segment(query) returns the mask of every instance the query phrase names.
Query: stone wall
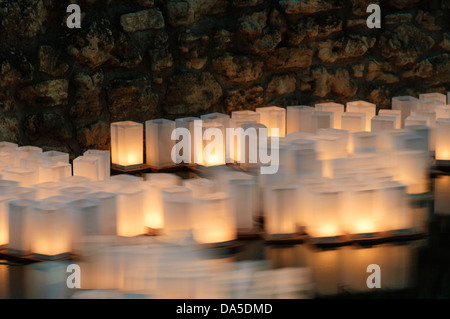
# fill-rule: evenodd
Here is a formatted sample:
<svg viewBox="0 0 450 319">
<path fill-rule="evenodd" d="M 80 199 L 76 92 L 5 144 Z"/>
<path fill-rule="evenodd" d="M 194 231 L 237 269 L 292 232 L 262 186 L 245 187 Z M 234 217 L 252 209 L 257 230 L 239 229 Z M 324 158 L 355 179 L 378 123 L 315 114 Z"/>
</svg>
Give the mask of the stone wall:
<svg viewBox="0 0 450 319">
<path fill-rule="evenodd" d="M 88 148 L 109 149 L 109 125 L 111 121 L 132 120 L 141 122 L 158 117 L 174 118 L 213 112 L 226 112 L 268 105 L 313 105 L 317 102 L 334 100 L 340 102 L 362 99 L 374 102 L 381 108 L 389 107 L 391 96 L 416 95 L 420 92 L 445 92 L 450 89 L 450 1 L 446 0 L 130 0 L 88 0 L 68 1 L 46 0 L 0 0 L 0 139 L 26 145 L 30 144 L 68 152 L 75 157 Z M 82 10 L 82 29 L 68 29 L 66 25 L 68 3 L 78 3 Z M 382 29 L 368 29 L 366 8 L 371 3 L 381 4 L 382 12 Z"/>
</svg>

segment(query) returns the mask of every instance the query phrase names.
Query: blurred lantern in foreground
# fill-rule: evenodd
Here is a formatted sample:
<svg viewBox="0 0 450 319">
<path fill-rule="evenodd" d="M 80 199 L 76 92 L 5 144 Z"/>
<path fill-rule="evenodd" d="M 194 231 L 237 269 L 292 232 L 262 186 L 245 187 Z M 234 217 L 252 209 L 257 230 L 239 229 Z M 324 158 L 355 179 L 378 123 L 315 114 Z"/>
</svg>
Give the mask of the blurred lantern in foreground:
<svg viewBox="0 0 450 319">
<path fill-rule="evenodd" d="M 379 115 L 382 116 L 394 116 L 396 119 L 395 125 L 395 129 L 401 129 L 402 123 L 402 114 L 400 110 L 382 109 L 379 111 Z"/>
<path fill-rule="evenodd" d="M 112 165 L 122 169 L 129 169 L 142 167 L 143 161 L 143 124 L 130 121 L 119 122 L 111 123 L 111 147 Z"/>
<path fill-rule="evenodd" d="M 117 194 L 117 232 L 119 236 L 131 237 L 141 235 L 146 232 L 145 226 L 144 205 L 144 193 L 141 189 L 134 187 L 125 187 L 127 188 L 120 189 Z"/>
<path fill-rule="evenodd" d="M 334 122 L 334 113 L 332 112 L 320 111 L 315 111 L 312 113 L 311 120 L 311 132 L 316 134 L 319 129 L 326 129 L 333 128 Z"/>
<path fill-rule="evenodd" d="M 31 223 L 31 208 L 37 203 L 33 201 L 25 199 L 17 200 L 9 202 L 9 237 L 8 250 L 15 254 L 26 255 L 30 252 L 31 246 L 30 236 L 32 231 L 31 227 L 33 226 Z"/>
<path fill-rule="evenodd" d="M 193 227 L 194 239 L 201 244 L 215 244 L 228 242 L 237 239 L 235 217 L 230 207 L 230 200 L 225 193 L 215 193 L 206 195 L 196 198 L 193 204 L 196 208 L 193 214 Z"/>
<path fill-rule="evenodd" d="M 99 231 L 100 235 L 117 235 L 117 197 L 115 194 L 106 192 L 96 192 L 88 195 L 89 198 L 97 202 L 99 206 Z"/>
<path fill-rule="evenodd" d="M 254 180 L 248 179 L 233 179 L 229 181 L 229 190 L 232 203 L 232 209 L 235 215 L 237 228 L 239 231 L 246 232 L 254 230 L 254 221 L 256 218 L 258 213 L 257 196 L 257 185 Z"/>
<path fill-rule="evenodd" d="M 407 186 L 407 190 L 408 194 L 420 194 L 425 193 L 429 191 L 428 179 L 429 159 L 428 152 L 420 151 L 399 151 L 397 154 L 397 167 L 396 172 L 397 176 L 397 180 Z"/>
<path fill-rule="evenodd" d="M 318 187 L 309 190 L 307 193 L 307 206 L 306 210 L 307 220 L 307 231 L 310 236 L 316 238 L 320 238 L 337 237 L 343 235 L 342 224 L 342 192 L 331 188 L 323 187 Z"/>
<path fill-rule="evenodd" d="M 450 165 L 450 119 L 438 119 L 436 123 L 436 160 L 438 164 L 443 164 Z"/>
<path fill-rule="evenodd" d="M 66 204 L 47 201 L 43 201 L 32 208 L 32 227 L 30 243 L 31 241 L 31 251 L 40 258 L 53 260 L 58 259 L 70 253 L 72 246 L 72 236 L 74 231 L 70 216 L 65 206 Z"/>
<path fill-rule="evenodd" d="M 297 231 L 296 224 L 298 205 L 296 204 L 297 196 L 297 189 L 296 185 L 287 185 L 283 186 L 276 186 L 269 189 L 266 193 L 266 199 L 267 205 L 265 205 L 264 213 L 265 227 L 267 233 L 274 237 L 288 237 L 294 235 Z"/>
<path fill-rule="evenodd" d="M 9 238 L 9 206 L 8 204 L 10 200 L 9 196 L 2 194 L 4 195 L 0 195 L 0 248 L 5 245 L 8 244 Z"/>
<path fill-rule="evenodd" d="M 63 162 L 57 161 L 59 162 L 42 162 L 39 166 L 39 183 L 52 182 L 56 182 L 64 178 L 70 177 L 72 174 L 72 167 L 69 163 Z"/>
<path fill-rule="evenodd" d="M 171 139 L 172 134 L 176 127 L 176 123 L 173 121 L 165 119 L 157 119 L 155 120 L 150 120 L 145 122 L 146 140 L 146 163 L 152 167 L 159 169 L 174 166 L 175 164 L 172 160 L 171 153 L 176 141 Z"/>
</svg>

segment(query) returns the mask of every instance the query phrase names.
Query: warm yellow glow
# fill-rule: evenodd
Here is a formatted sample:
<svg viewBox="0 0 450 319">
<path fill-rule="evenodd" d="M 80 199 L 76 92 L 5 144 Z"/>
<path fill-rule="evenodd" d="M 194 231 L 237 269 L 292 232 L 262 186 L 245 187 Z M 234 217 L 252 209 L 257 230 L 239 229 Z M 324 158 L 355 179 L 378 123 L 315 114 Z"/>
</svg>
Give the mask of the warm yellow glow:
<svg viewBox="0 0 450 319">
<path fill-rule="evenodd" d="M 159 229 L 163 228 L 164 224 L 163 214 L 162 207 L 153 207 L 155 208 L 151 208 L 147 209 L 145 217 L 145 226 L 154 229 Z"/>
<path fill-rule="evenodd" d="M 450 149 L 439 147 L 436 150 L 436 159 L 441 160 L 450 160 Z"/>
<path fill-rule="evenodd" d="M 111 151 L 112 163 L 121 166 L 125 166 L 139 165 L 143 163 L 143 124 L 127 121 L 125 122 L 111 123 Z"/>
<path fill-rule="evenodd" d="M 361 221 L 356 221 L 354 227 L 354 233 L 359 234 L 375 232 L 375 227 L 373 222 L 369 221 L 363 221 L 359 220 Z"/>
<path fill-rule="evenodd" d="M 217 224 L 215 225 L 209 225 L 212 227 L 208 227 L 201 230 L 196 237 L 196 240 L 200 243 L 218 243 L 230 241 L 234 240 L 236 237 L 236 233 L 234 227 L 223 227 L 223 225 Z"/>
<path fill-rule="evenodd" d="M 68 232 L 56 240 L 51 237 L 43 237 L 33 238 L 33 252 L 37 254 L 48 256 L 54 256 L 65 253 L 69 252 L 71 249 L 70 240 L 70 236 Z"/>
<path fill-rule="evenodd" d="M 333 224 L 324 224 L 317 228 L 317 237 L 331 237 L 339 235 L 339 233 L 337 225 Z"/>
</svg>

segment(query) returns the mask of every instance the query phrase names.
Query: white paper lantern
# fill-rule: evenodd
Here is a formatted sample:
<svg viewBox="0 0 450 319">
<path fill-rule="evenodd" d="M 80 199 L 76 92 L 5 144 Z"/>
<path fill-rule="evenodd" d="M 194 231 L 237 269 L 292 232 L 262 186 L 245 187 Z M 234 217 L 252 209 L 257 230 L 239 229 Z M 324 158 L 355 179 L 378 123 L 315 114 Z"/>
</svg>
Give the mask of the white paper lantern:
<svg viewBox="0 0 450 319">
<path fill-rule="evenodd" d="M 32 170 L 23 169 L 18 167 L 14 167 L 16 168 L 9 168 L 2 171 L 3 179 L 15 181 L 19 182 L 21 186 L 27 187 L 37 183 L 37 172 Z"/>
<path fill-rule="evenodd" d="M 260 123 L 261 117 L 260 113 L 253 111 L 248 110 L 244 110 L 242 111 L 233 111 L 231 114 L 231 118 L 234 120 L 249 120 L 257 122 L 255 123 Z"/>
<path fill-rule="evenodd" d="M 417 109 L 419 104 L 419 100 L 417 98 L 410 96 L 399 96 L 401 97 L 396 97 L 392 98 L 392 109 L 395 110 L 400 110 L 401 112 L 401 128 L 405 127 L 405 119 L 409 116 L 410 116 L 412 110 L 416 110 Z"/>
<path fill-rule="evenodd" d="M 87 195 L 88 198 L 98 203 L 99 217 L 99 233 L 104 236 L 111 235 L 117 235 L 117 195 L 112 193 L 105 192 L 100 192 L 91 193 Z"/>
<path fill-rule="evenodd" d="M 99 178 L 100 180 L 104 180 L 109 179 L 110 175 L 110 168 L 111 156 L 110 151 L 100 150 L 88 150 L 82 154 L 85 155 L 83 156 L 98 158 L 99 160 L 99 173 L 100 171 Z"/>
<path fill-rule="evenodd" d="M 298 132 L 305 132 L 309 133 L 312 132 L 311 123 L 312 118 L 312 114 L 315 110 L 315 108 L 308 106 L 287 106 L 287 134 Z"/>
<path fill-rule="evenodd" d="M 225 129 L 229 127 L 230 127 L 230 116 L 226 114 L 220 113 L 211 113 L 203 115 L 200 118 L 205 122 L 215 122 L 221 124 Z"/>
<path fill-rule="evenodd" d="M 21 255 L 26 255 L 30 253 L 31 249 L 31 239 L 32 227 L 34 227 L 31 222 L 32 207 L 37 204 L 35 201 L 27 199 L 22 199 L 9 202 L 9 238 L 8 249 L 11 253 Z"/>
<path fill-rule="evenodd" d="M 9 202 L 11 199 L 9 195 L 5 195 L 3 192 L 0 196 L 0 248 L 8 244 L 9 240 Z M 1 182 L 7 182 L 5 181 L 0 181 Z"/>
<path fill-rule="evenodd" d="M 366 123 L 365 130 L 369 132 L 371 131 L 371 120 L 376 114 L 376 106 L 375 104 L 364 101 L 357 101 L 353 102 L 348 102 L 346 107 L 346 111 L 348 112 L 365 113 L 366 115 Z"/>
<path fill-rule="evenodd" d="M 80 241 L 82 237 L 87 236 L 94 236 L 101 235 L 100 227 L 100 211 L 98 203 L 96 201 L 88 199 L 79 199 L 69 202 L 68 209 L 72 217 L 73 222 L 78 225 L 77 227 L 79 231 L 79 236 L 76 241 Z"/>
<path fill-rule="evenodd" d="M 298 207 L 296 202 L 298 190 L 296 185 L 287 185 L 270 188 L 266 194 L 267 198 L 267 205 L 264 211 L 264 222 L 266 232 L 274 237 L 283 236 L 291 236 L 297 232 L 297 227 L 296 223 L 297 217 L 297 211 Z"/>
<path fill-rule="evenodd" d="M 235 217 L 230 207 L 230 199 L 223 193 L 215 193 L 196 198 L 194 204 L 195 210 L 193 213 L 193 230 L 194 238 L 198 243 L 205 244 L 212 244 L 223 243 L 235 240 L 237 237 Z"/>
<path fill-rule="evenodd" d="M 225 143 L 225 128 L 222 124 L 214 122 L 207 122 L 202 124 L 203 147 L 202 162 L 198 163 L 207 166 L 217 166 L 226 164 Z"/>
<path fill-rule="evenodd" d="M 117 197 L 117 232 L 119 236 L 131 237 L 144 234 L 146 231 L 145 226 L 144 203 L 144 192 L 140 189 L 127 187 L 119 190 Z"/>
<path fill-rule="evenodd" d="M 60 180 L 72 176 L 72 167 L 69 163 L 61 162 L 56 162 L 50 161 L 52 162 L 41 162 L 39 166 L 39 182 L 41 183 L 54 181 L 56 182 Z"/>
<path fill-rule="evenodd" d="M 181 152 L 181 147 L 177 141 L 176 147 L 177 161 L 182 163 L 182 158 L 179 156 L 185 154 L 185 152 L 190 151 L 190 159 L 189 163 L 184 164 L 195 164 L 202 163 L 203 140 L 202 131 L 202 123 L 200 118 L 196 117 L 188 117 L 184 118 L 179 118 L 175 120 L 176 124 L 176 128 L 184 128 L 188 130 L 190 134 L 191 140 L 182 142 L 187 144 L 182 150 L 183 152 Z"/>
<path fill-rule="evenodd" d="M 342 115 L 344 112 L 344 106 L 343 104 L 335 103 L 320 103 L 315 106 L 316 110 L 321 111 L 331 112 L 334 113 L 334 123 L 332 127 L 333 128 L 337 129 L 341 129 L 342 128 L 341 123 L 341 119 Z"/>
<path fill-rule="evenodd" d="M 32 229 L 30 243 L 31 241 L 31 251 L 38 257 L 53 260 L 66 256 L 71 252 L 73 233 L 74 229 L 72 227 L 70 215 L 67 210 L 65 204 L 46 201 L 44 201 L 34 206 L 32 213 Z"/>
<path fill-rule="evenodd" d="M 397 180 L 407 186 L 407 190 L 408 194 L 420 194 L 425 193 L 429 191 L 428 179 L 429 161 L 429 157 L 427 152 L 419 151 L 398 151 L 397 154 Z"/>
<path fill-rule="evenodd" d="M 202 178 L 191 178 L 183 181 L 184 186 L 192 191 L 192 197 L 196 197 L 208 194 L 216 192 L 215 191 L 215 183 L 212 181 L 208 179 Z"/>
<path fill-rule="evenodd" d="M 450 198 L 448 195 L 448 191 L 450 188 L 450 176 L 446 175 L 441 175 L 434 179 L 434 200 L 435 198 L 434 210 L 435 214 L 442 215 L 450 215 Z"/>
<path fill-rule="evenodd" d="M 419 103 L 417 109 L 419 111 L 435 111 L 436 108 L 443 105 L 447 105 L 446 104 L 439 100 L 433 99 L 430 99 L 426 100 L 419 100 Z"/>
<path fill-rule="evenodd" d="M 450 131 L 450 119 L 437 119 L 436 136 L 436 160 L 440 163 L 450 163 L 450 141 L 449 137 Z"/>
<path fill-rule="evenodd" d="M 256 112 L 260 114 L 261 118 L 260 119 L 260 123 L 266 126 L 268 130 L 268 137 L 272 136 L 272 131 L 272 129 L 279 129 L 278 135 L 273 135 L 274 136 L 284 137 L 286 133 L 286 109 L 274 106 L 270 106 L 268 107 L 256 108 Z"/>
<path fill-rule="evenodd" d="M 361 132 L 365 131 L 366 121 L 366 114 L 364 113 L 346 112 L 342 114 L 341 125 L 342 129 L 349 131 L 351 133 L 357 132 Z"/>
<path fill-rule="evenodd" d="M 311 129 L 312 133 L 316 133 L 319 129 L 328 129 L 333 127 L 334 121 L 334 113 L 332 112 L 320 111 L 315 111 L 312 113 L 311 120 Z"/>
<path fill-rule="evenodd" d="M 233 179 L 229 181 L 229 186 L 232 209 L 234 212 L 236 220 L 236 225 L 238 230 L 244 232 L 252 231 L 254 228 L 254 221 L 258 215 L 258 206 L 257 199 L 258 189 L 255 181 L 246 179 Z"/>
<path fill-rule="evenodd" d="M 46 151 L 41 154 L 40 157 L 44 162 L 60 162 L 69 163 L 69 154 L 67 153 L 56 151 Z"/>
<path fill-rule="evenodd" d="M 423 94 L 420 94 L 419 97 L 420 100 L 432 100 L 432 99 L 440 101 L 443 104 L 447 104 L 447 98 L 445 94 L 437 93 L 427 93 Z"/>
<path fill-rule="evenodd" d="M 42 183 L 34 185 L 34 189 L 35 188 L 37 192 L 36 197 L 37 200 L 41 200 L 45 199 L 49 197 L 56 196 L 59 194 L 61 188 L 65 187 L 66 185 L 60 182 L 44 182 L 46 183 Z"/>
<path fill-rule="evenodd" d="M 194 208 L 192 205 L 192 198 L 188 196 L 164 196 L 164 227 L 163 234 L 170 240 L 178 241 L 184 239 L 192 234 L 193 221 L 192 218 L 192 211 Z"/>
<path fill-rule="evenodd" d="M 145 121 L 146 139 L 146 163 L 152 167 L 159 169 L 174 166 L 175 164 L 171 157 L 172 150 L 175 145 L 175 140 L 171 139 L 172 134 L 176 127 L 175 121 L 164 119 L 158 119 L 154 120 Z"/>
<path fill-rule="evenodd" d="M 112 165 L 122 169 L 129 169 L 142 167 L 143 161 L 143 124 L 130 121 L 119 122 L 111 123 L 111 149 Z"/>
<path fill-rule="evenodd" d="M 91 156 L 80 156 L 73 160 L 73 176 L 80 176 L 87 177 L 95 181 L 101 179 L 101 173 L 105 172 L 101 169 L 100 164 L 101 166 L 100 158 Z"/>
<path fill-rule="evenodd" d="M 390 116 L 374 116 L 371 121 L 371 132 L 382 132 L 387 130 L 391 130 L 396 128 L 396 117 Z"/>
<path fill-rule="evenodd" d="M 450 105 L 440 105 L 435 108 L 436 115 L 436 119 L 443 118 L 450 118 Z"/>
<path fill-rule="evenodd" d="M 400 110 L 382 109 L 379 111 L 379 115 L 382 116 L 394 116 L 396 119 L 396 124 L 395 128 L 397 129 L 401 129 L 402 125 L 402 114 Z"/>
</svg>

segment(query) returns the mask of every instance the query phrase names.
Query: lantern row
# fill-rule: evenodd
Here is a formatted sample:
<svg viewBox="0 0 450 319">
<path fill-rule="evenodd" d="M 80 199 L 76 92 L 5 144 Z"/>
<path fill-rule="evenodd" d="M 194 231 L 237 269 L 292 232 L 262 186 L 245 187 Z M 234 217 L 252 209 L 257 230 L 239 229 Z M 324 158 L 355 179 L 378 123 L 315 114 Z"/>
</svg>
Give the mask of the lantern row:
<svg viewBox="0 0 450 319">
<path fill-rule="evenodd" d="M 446 137 L 450 129 L 450 106 L 446 104 L 446 96 L 439 93 L 420 94 L 420 99 L 409 96 L 397 97 L 392 98 L 392 109 L 382 109 L 376 116 L 376 105 L 365 101 L 348 102 L 346 106 L 336 103 L 319 103 L 315 107 L 305 106 L 288 106 L 287 109 L 274 106 L 257 108 L 256 111 L 234 111 L 229 115 L 218 113 L 213 113 L 195 117 L 180 118 L 173 121 L 165 119 L 150 120 L 145 122 L 146 152 L 146 164 L 157 169 L 172 167 L 178 163 L 214 166 L 230 163 L 239 163 L 243 166 L 249 164 L 248 155 L 249 150 L 245 143 L 246 134 L 227 135 L 227 129 L 240 130 L 267 128 L 266 136 L 257 136 L 259 140 L 272 137 L 272 129 L 277 129 L 273 136 L 284 138 L 286 134 L 300 132 L 317 134 L 320 129 L 342 129 L 351 133 L 368 132 L 375 133 L 421 125 L 429 127 L 429 149 L 436 152 L 436 161 L 450 161 L 450 142 Z M 143 166 L 143 148 L 144 124 L 128 121 L 111 123 L 111 152 L 113 165 L 124 170 Z M 204 134 L 209 129 L 219 130 L 220 144 L 214 139 L 214 150 L 212 154 L 205 149 L 212 145 L 211 137 Z M 175 130 L 185 129 L 189 134 L 188 141 L 183 141 L 183 147 L 179 146 L 183 138 L 174 135 Z M 190 156 L 176 159 L 180 152 L 185 152 L 190 150 Z"/>
</svg>

